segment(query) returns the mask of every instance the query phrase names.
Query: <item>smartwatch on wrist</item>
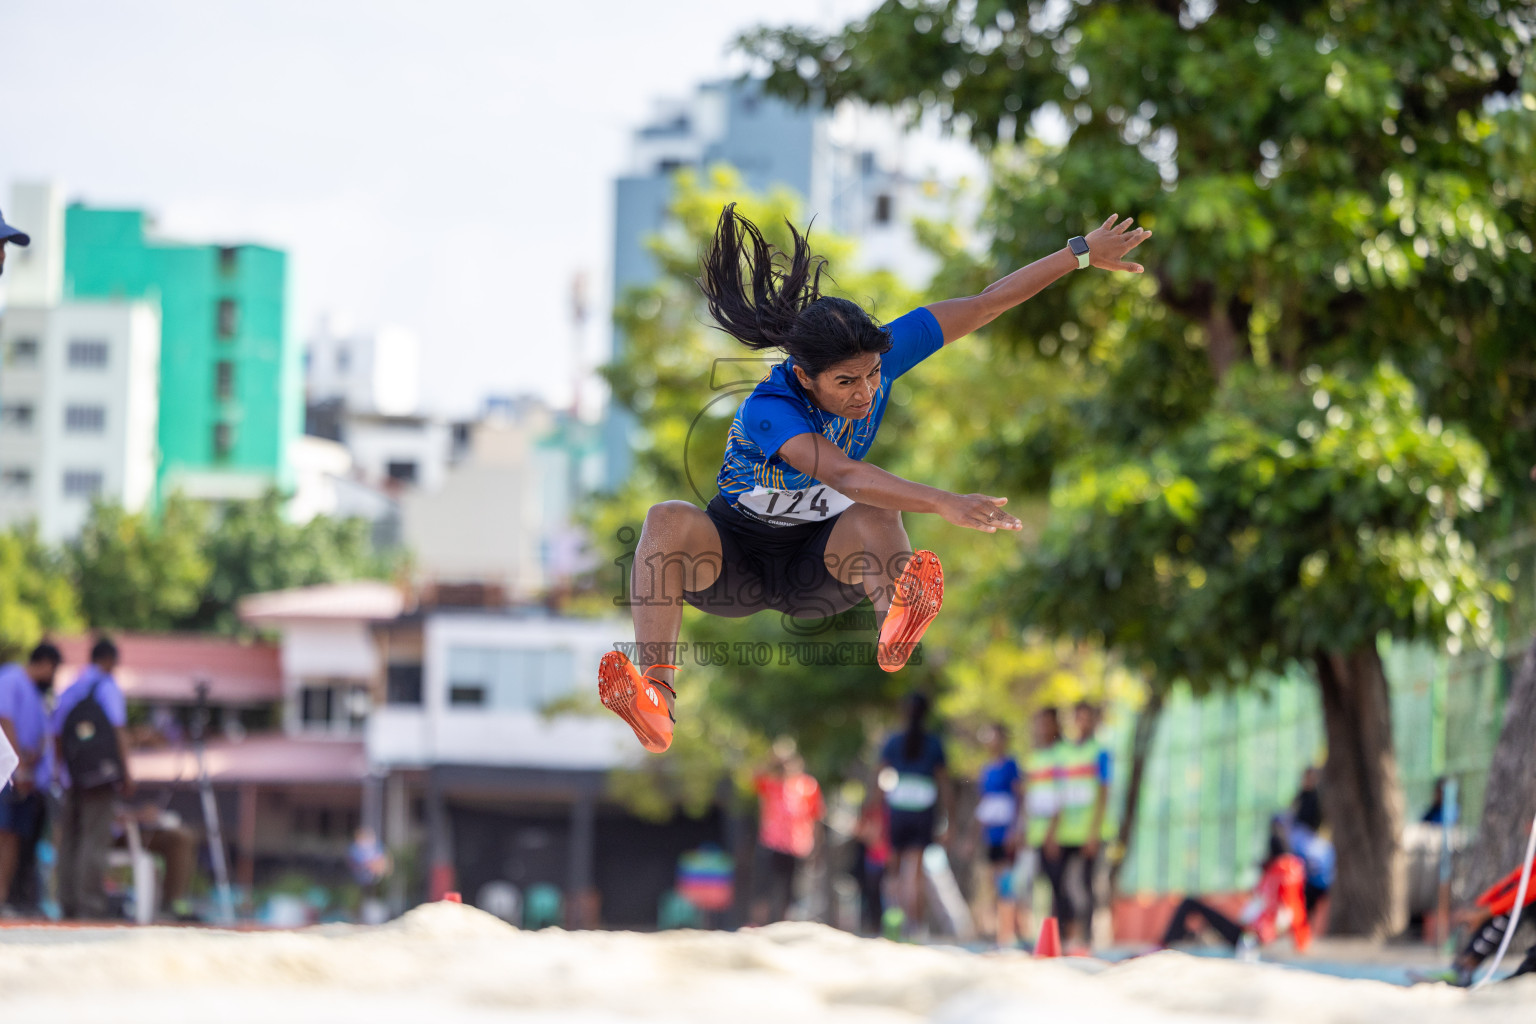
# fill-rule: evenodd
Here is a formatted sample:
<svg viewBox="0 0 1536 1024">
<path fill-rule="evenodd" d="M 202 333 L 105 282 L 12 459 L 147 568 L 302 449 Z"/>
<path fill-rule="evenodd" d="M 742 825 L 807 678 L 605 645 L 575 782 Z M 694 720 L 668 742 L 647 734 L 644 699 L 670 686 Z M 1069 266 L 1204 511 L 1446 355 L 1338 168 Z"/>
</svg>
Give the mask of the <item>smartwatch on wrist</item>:
<svg viewBox="0 0 1536 1024">
<path fill-rule="evenodd" d="M 1078 261 L 1078 269 L 1086 269 L 1090 264 L 1090 253 L 1088 244 L 1083 236 L 1074 236 L 1068 240 L 1068 247 Z"/>
</svg>

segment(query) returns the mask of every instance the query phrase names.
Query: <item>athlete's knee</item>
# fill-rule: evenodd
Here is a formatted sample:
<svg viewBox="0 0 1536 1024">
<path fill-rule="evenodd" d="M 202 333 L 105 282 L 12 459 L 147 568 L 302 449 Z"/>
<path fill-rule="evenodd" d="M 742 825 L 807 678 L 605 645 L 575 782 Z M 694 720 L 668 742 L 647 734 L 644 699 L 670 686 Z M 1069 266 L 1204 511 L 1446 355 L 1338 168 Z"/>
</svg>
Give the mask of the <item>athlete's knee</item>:
<svg viewBox="0 0 1536 1024">
<path fill-rule="evenodd" d="M 697 507 L 685 500 L 669 500 L 652 506 L 648 511 L 644 522 L 643 533 L 650 541 L 671 550 L 682 551 L 687 549 L 689 537 L 697 528 L 703 516 Z"/>
</svg>

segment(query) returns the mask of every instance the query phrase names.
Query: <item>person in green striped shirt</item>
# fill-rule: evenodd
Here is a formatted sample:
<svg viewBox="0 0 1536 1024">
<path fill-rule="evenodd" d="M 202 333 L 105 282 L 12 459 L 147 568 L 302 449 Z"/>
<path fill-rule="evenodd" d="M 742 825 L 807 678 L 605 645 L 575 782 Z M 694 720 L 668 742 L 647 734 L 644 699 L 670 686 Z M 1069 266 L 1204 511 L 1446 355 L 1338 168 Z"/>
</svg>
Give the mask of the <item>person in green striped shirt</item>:
<svg viewBox="0 0 1536 1024">
<path fill-rule="evenodd" d="M 1057 766 L 1057 748 L 1062 739 L 1060 717 L 1055 707 L 1045 707 L 1036 711 L 1032 721 L 1032 745 L 1024 764 L 1019 827 L 1016 832 L 1025 840 L 1016 860 L 1012 880 L 1012 895 L 1018 906 L 1019 935 L 1033 935 L 1031 916 L 1035 880 L 1042 867 L 1042 851 L 1054 825 L 1059 808 L 1059 790 Z"/>
<path fill-rule="evenodd" d="M 1099 851 L 1108 829 L 1107 808 L 1112 756 L 1097 738 L 1099 708 L 1083 700 L 1073 710 L 1079 738 L 1059 743 L 1055 749 L 1060 807 L 1042 845 L 1044 868 L 1052 884 L 1054 912 L 1060 923 L 1065 941 L 1085 946 L 1091 943 L 1091 930 L 1094 907 L 1094 879 Z"/>
</svg>

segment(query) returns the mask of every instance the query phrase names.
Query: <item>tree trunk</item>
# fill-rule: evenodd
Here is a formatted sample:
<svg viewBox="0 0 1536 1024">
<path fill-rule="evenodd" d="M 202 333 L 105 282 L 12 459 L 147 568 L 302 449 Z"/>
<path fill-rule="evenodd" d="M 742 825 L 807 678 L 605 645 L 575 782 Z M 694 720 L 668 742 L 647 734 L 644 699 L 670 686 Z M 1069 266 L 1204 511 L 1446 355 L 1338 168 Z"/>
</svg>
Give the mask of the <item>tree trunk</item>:
<svg viewBox="0 0 1536 1024">
<path fill-rule="evenodd" d="M 1219 299 L 1213 303 L 1205 324 L 1208 337 L 1208 358 L 1215 379 L 1219 384 L 1238 359 L 1240 352 L 1240 341 L 1236 327 L 1225 302 Z"/>
<path fill-rule="evenodd" d="M 1154 689 L 1145 704 L 1138 713 L 1135 725 L 1129 772 L 1120 821 L 1117 846 L 1109 871 L 1109 886 L 1111 902 L 1118 897 L 1120 873 L 1133 841 L 1147 759 L 1154 741 L 1164 701 L 1163 691 Z"/>
<path fill-rule="evenodd" d="M 1475 895 L 1522 862 L 1532 819 L 1536 812 L 1536 640 L 1532 641 L 1514 676 L 1504 711 L 1505 717 L 1491 763 L 1479 832 L 1464 875 L 1470 893 Z"/>
<path fill-rule="evenodd" d="M 1393 744 L 1389 689 L 1379 654 L 1373 645 L 1344 654 L 1320 653 L 1315 658 L 1323 706 L 1328 752 L 1319 793 L 1337 855 L 1337 874 L 1332 892 L 1329 926 L 1330 933 L 1381 939 L 1396 935 L 1406 927 L 1406 863 L 1401 844 L 1404 808 Z"/>
</svg>

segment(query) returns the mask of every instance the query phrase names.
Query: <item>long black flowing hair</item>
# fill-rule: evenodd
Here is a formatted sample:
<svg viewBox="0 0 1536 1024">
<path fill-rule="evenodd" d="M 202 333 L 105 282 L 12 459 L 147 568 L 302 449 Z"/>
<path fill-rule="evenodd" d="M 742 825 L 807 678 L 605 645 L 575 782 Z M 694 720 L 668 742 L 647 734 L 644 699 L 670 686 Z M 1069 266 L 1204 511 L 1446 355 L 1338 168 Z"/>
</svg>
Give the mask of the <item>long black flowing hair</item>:
<svg viewBox="0 0 1536 1024">
<path fill-rule="evenodd" d="M 733 202 L 723 209 L 712 242 L 702 261 L 702 274 L 697 282 L 719 327 L 752 350 L 780 348 L 813 378 L 839 363 L 869 353 L 885 353 L 891 346 L 889 334 L 858 305 L 846 299 L 820 294 L 821 282 L 828 264 L 824 258 L 812 254 L 806 238 L 787 222 L 793 241 L 793 251 L 787 254 L 767 242 L 755 224 L 737 213 Z"/>
</svg>

